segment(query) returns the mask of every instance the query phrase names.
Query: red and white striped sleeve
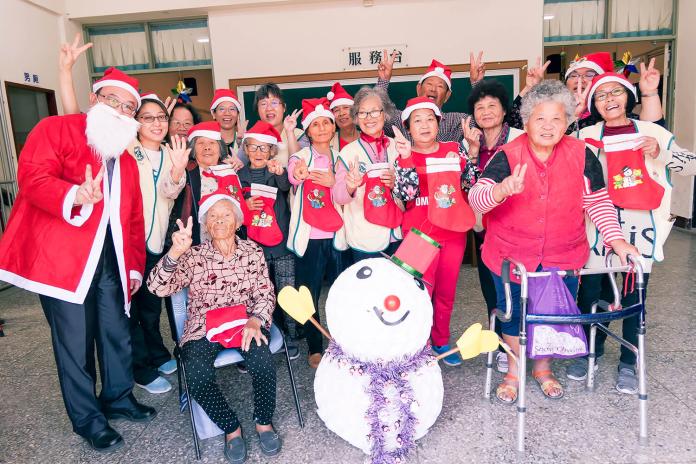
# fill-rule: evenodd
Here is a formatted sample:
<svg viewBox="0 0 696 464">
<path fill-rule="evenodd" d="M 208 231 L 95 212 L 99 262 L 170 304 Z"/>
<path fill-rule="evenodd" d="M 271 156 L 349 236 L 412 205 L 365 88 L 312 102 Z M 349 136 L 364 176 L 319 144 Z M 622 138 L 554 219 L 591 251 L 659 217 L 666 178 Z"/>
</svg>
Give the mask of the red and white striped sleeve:
<svg viewBox="0 0 696 464">
<path fill-rule="evenodd" d="M 603 237 L 605 245 L 609 246 L 609 243 L 615 240 L 624 238 L 618 219 L 616 209 L 609 197 L 608 192 L 606 188 L 602 188 L 593 192 L 591 191 L 590 180 L 585 176 L 585 191 L 583 197 L 583 207 Z"/>
<path fill-rule="evenodd" d="M 482 177 L 474 185 L 469 192 L 468 199 L 471 207 L 477 212 L 481 214 L 486 214 L 501 203 L 496 202 L 492 194 L 493 189 L 497 183 L 493 179 Z"/>
</svg>

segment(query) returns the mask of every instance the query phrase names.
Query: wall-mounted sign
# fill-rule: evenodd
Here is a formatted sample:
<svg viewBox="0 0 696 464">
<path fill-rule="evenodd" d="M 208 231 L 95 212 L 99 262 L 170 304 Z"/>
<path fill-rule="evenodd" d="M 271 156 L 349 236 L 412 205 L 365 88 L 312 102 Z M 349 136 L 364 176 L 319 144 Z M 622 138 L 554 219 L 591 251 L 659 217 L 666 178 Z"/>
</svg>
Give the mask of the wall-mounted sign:
<svg viewBox="0 0 696 464">
<path fill-rule="evenodd" d="M 39 77 L 37 74 L 33 74 L 28 72 L 24 72 L 23 75 L 25 84 L 26 83 L 40 84 L 39 83 Z"/>
<path fill-rule="evenodd" d="M 394 68 L 408 66 L 407 61 L 407 45 L 403 44 L 392 45 L 383 45 L 368 47 L 351 47 L 342 49 L 342 66 L 344 71 L 372 69 L 376 70 L 378 65 L 381 61 L 384 50 L 387 50 L 387 54 L 395 53 Z"/>
</svg>

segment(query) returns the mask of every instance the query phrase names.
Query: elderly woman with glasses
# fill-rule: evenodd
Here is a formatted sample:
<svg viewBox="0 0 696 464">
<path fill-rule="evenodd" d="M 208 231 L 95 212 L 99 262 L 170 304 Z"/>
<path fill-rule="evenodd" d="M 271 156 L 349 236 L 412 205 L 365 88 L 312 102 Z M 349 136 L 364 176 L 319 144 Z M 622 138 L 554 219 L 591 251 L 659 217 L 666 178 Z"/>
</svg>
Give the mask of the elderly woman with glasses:
<svg viewBox="0 0 696 464">
<path fill-rule="evenodd" d="M 605 242 L 625 263 L 627 254 L 637 254 L 638 250 L 624 240 L 618 221 L 607 192 L 600 163 L 581 141 L 563 134 L 574 115 L 575 101 L 570 91 L 560 82 L 547 80 L 541 82 L 525 95 L 521 107 L 526 133 L 500 148 L 487 165 L 482 175 L 469 194 L 472 207 L 480 213 L 487 215 L 487 230 L 481 257 L 491 271 L 496 289 L 498 308 L 506 307 L 505 292 L 501 275 L 502 263 L 507 257 L 523 263 L 528 270 L 547 268 L 578 269 L 584 265 L 589 255 L 585 219 L 586 213 L 602 232 Z M 533 375 L 546 397 L 556 399 L 564 396 L 563 388 L 551 371 L 551 358 L 534 360 Z M 519 354 L 520 284 L 512 283 L 512 319 L 502 323 L 503 339 Z M 518 386 L 517 363 L 510 358 L 508 373 L 496 391 L 497 399 L 511 405 L 517 398 Z M 578 285 L 578 277 L 568 276 L 563 281 L 574 296 Z"/>
<path fill-rule="evenodd" d="M 384 134 L 385 123 L 396 109 L 383 89 L 364 86 L 357 93 L 351 111 L 352 120 L 361 128 L 358 139 L 345 146 L 340 152 L 337 167 L 337 178 L 345 178 L 345 188 L 351 200 L 343 205 L 343 215 L 347 242 L 352 251 L 353 261 L 379 256 L 381 251 L 392 254 L 395 250 L 401 237 L 402 203 L 396 202 L 391 193 L 395 183 L 395 164 L 398 156 L 393 139 Z"/>
<path fill-rule="evenodd" d="M 246 319 L 237 346 L 246 363 L 252 381 L 255 429 L 261 451 L 266 456 L 278 455 L 281 448 L 281 439 L 271 424 L 276 402 L 276 373 L 268 342 L 275 297 L 262 250 L 252 242 L 240 239 L 234 234 L 242 221 L 242 213 L 238 201 L 222 188 L 203 198 L 199 206 L 197 218 L 207 231 L 211 239 L 193 247 L 193 220 L 189 217 L 185 227 L 182 221 L 177 221 L 178 229 L 172 236 L 173 245 L 152 271 L 148 279 L 148 288 L 161 297 L 189 288 L 189 302 L 183 335 L 180 340 L 181 354 L 186 369 L 186 378 L 191 396 L 202 408 L 208 416 L 225 434 L 224 455 L 229 462 L 240 463 L 246 461 L 247 449 L 239 419 L 225 397 L 216 379 L 214 363 L 217 355 L 226 347 L 212 334 L 220 331 L 223 323 Z M 214 310 L 216 317 L 210 316 Z"/>
<path fill-rule="evenodd" d="M 657 124 L 635 119 L 629 116 L 637 97 L 635 88 L 622 74 L 607 73 L 595 77 L 590 87 L 587 103 L 594 118 L 601 121 L 580 131 L 579 138 L 592 143 L 591 148 L 602 165 L 604 181 L 608 184 L 609 194 L 620 216 L 623 236 L 637 247 L 645 261 L 644 266 L 646 289 L 653 263 L 663 261 L 664 257 L 663 247 L 673 224 L 670 208 L 672 190 L 671 175 L 693 176 L 696 172 L 696 155 L 677 146 L 672 133 Z M 620 393 L 634 394 L 639 390 L 635 367 L 636 355 L 622 345 L 616 387 Z M 578 301 L 582 312 L 590 312 L 593 303 L 601 298 L 603 285 L 601 276 L 587 276 L 582 279 Z M 589 227 L 588 234 L 591 249 L 588 267 L 601 266 L 606 252 L 601 231 Z M 574 380 L 581 380 L 587 376 L 587 359 L 579 359 L 569 365 L 567 375 Z M 625 318 L 623 322 L 623 337 L 631 343 L 637 344 L 637 318 Z M 621 303 L 624 307 L 637 304 L 638 291 L 634 289 L 623 295 Z M 597 357 L 602 356 L 606 333 L 597 331 Z"/>
</svg>

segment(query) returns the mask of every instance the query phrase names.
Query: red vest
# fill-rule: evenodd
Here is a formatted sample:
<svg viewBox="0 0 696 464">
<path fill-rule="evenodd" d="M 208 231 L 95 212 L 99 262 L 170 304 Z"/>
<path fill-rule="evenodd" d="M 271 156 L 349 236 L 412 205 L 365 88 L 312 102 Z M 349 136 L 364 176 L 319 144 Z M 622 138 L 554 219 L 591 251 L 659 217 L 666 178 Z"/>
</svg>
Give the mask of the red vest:
<svg viewBox="0 0 696 464">
<path fill-rule="evenodd" d="M 502 147 L 512 171 L 518 164 L 527 164 L 524 192 L 510 197 L 487 214 L 487 231 L 482 250 L 482 260 L 495 274 L 500 275 L 503 258 L 508 257 L 523 263 L 529 272 L 535 271 L 540 264 L 544 267 L 557 267 L 564 270 L 582 268 L 588 258 L 589 250 L 585 228 L 585 215 L 583 207 L 585 155 L 585 143 L 569 136 L 564 136 L 554 149 L 552 154 L 545 164 L 538 160 L 529 147 L 527 133 Z"/>
</svg>

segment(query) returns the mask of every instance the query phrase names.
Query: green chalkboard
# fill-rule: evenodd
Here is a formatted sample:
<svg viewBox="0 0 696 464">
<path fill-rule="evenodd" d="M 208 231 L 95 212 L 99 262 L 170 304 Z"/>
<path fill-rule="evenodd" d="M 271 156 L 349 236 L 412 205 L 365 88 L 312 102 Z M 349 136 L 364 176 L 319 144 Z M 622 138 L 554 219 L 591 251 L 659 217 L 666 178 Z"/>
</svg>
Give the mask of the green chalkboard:
<svg viewBox="0 0 696 464">
<path fill-rule="evenodd" d="M 275 82 L 281 87 L 286 104 L 288 113 L 295 109 L 301 108 L 301 100 L 308 98 L 315 98 L 326 96 L 333 82 L 328 81 L 314 82 L 288 83 Z M 398 109 L 404 109 L 407 100 L 415 96 L 419 75 L 395 77 L 389 85 L 389 95 Z M 442 109 L 447 112 L 454 111 L 468 112 L 467 99 L 471 90 L 471 85 L 468 77 L 455 77 L 452 81 L 453 88 L 451 96 Z M 238 94 L 243 103 L 245 111 L 245 118 L 249 120 L 250 127 L 258 120 L 258 116 L 253 105 L 255 86 L 242 86 L 237 89 Z M 508 92 L 508 97 L 511 104 L 516 92 L 516 77 L 518 69 L 498 70 L 496 76 L 487 76 L 486 79 L 496 79 L 504 85 Z M 368 78 L 364 79 L 351 79 L 341 83 L 352 96 L 364 85 L 374 85 L 377 78 Z"/>
</svg>

